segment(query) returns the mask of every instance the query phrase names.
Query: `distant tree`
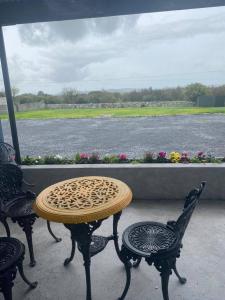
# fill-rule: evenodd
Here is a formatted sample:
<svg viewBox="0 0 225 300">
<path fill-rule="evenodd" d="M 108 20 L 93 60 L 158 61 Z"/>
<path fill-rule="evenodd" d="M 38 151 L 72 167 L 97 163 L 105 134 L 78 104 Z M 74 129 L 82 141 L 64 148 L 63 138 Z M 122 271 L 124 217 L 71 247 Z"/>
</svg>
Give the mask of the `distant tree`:
<svg viewBox="0 0 225 300">
<path fill-rule="evenodd" d="M 212 95 L 214 96 L 225 97 L 225 85 L 220 85 L 222 86 L 215 86 L 217 87 L 213 86 L 211 87 Z"/>
<path fill-rule="evenodd" d="M 44 96 L 47 95 L 42 91 L 38 91 L 37 96 L 41 96 L 39 97 Z"/>
<path fill-rule="evenodd" d="M 77 98 L 78 94 L 78 91 L 76 89 L 70 88 L 64 88 L 62 94 L 63 99 L 65 103 L 76 103 Z"/>
<path fill-rule="evenodd" d="M 204 85 L 200 83 L 193 83 L 195 84 L 191 84 L 187 86 L 186 85 L 185 91 L 185 95 L 187 100 L 194 102 L 197 102 L 197 100 L 199 96 L 210 95 L 211 93 L 210 89 L 209 87 Z"/>
</svg>

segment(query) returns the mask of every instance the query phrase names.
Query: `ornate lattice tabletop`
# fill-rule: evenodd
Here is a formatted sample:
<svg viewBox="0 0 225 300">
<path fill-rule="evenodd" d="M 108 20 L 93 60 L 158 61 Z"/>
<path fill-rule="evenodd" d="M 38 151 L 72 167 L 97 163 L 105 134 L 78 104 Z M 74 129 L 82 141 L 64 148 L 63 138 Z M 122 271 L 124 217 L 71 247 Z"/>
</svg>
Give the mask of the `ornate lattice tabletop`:
<svg viewBox="0 0 225 300">
<path fill-rule="evenodd" d="M 70 224 L 75 224 L 93 221 L 103 219 L 120 211 L 127 206 L 128 206 L 132 198 L 132 194 L 130 188 L 124 183 L 116 179 L 105 177 L 96 177 L 88 176 L 86 177 L 81 177 L 68 180 L 57 183 L 47 188 L 40 193 L 34 205 L 34 209 L 37 214 L 45 219 L 52 221 Z"/>
<path fill-rule="evenodd" d="M 91 282 L 90 269 L 91 257 L 102 251 L 110 240 L 114 240 L 115 249 L 120 259 L 120 252 L 118 242 L 118 234 L 117 230 L 118 222 L 122 213 L 122 209 L 129 205 L 132 199 L 132 193 L 129 187 L 121 181 L 116 179 L 105 177 L 87 176 L 72 179 L 60 182 L 49 187 L 42 191 L 37 198 L 34 207 L 35 212 L 41 217 L 50 221 L 64 223 L 65 227 L 70 230 L 71 234 L 72 247 L 71 256 L 64 261 L 64 265 L 69 264 L 73 259 L 75 253 L 76 243 L 83 256 L 86 276 L 87 291 L 86 300 L 91 300 Z M 113 234 L 107 237 L 93 235 L 94 231 L 99 228 L 103 220 L 107 218 L 113 214 Z"/>
</svg>

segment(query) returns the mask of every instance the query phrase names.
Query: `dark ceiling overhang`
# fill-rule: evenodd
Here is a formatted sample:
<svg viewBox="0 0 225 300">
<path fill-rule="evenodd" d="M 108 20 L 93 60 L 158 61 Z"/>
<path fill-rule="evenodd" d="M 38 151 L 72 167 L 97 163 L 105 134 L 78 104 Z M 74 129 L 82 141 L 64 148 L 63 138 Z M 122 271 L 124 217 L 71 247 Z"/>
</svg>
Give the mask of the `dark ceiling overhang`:
<svg viewBox="0 0 225 300">
<path fill-rule="evenodd" d="M 0 0 L 0 26 L 29 23 L 66 20 L 112 16 L 154 12 L 200 8 L 221 6 L 225 6 L 225 0 Z"/>
</svg>

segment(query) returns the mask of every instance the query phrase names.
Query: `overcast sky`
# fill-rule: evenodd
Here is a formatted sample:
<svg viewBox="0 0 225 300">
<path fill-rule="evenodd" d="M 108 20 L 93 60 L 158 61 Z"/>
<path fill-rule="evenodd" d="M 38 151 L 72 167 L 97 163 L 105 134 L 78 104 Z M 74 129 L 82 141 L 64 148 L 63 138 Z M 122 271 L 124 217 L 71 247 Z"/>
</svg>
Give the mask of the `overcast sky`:
<svg viewBox="0 0 225 300">
<path fill-rule="evenodd" d="M 20 25 L 4 28 L 4 34 L 9 65 L 10 77 L 13 85 L 19 88 L 21 92 L 36 92 L 40 90 L 55 94 L 60 92 L 63 88 L 68 87 L 85 90 L 134 88 L 182 86 L 194 82 L 200 82 L 212 85 L 225 84 L 225 7 L 146 14 L 93 19 Z M 3 86 L 1 73 L 0 78 L 0 90 Z"/>
</svg>

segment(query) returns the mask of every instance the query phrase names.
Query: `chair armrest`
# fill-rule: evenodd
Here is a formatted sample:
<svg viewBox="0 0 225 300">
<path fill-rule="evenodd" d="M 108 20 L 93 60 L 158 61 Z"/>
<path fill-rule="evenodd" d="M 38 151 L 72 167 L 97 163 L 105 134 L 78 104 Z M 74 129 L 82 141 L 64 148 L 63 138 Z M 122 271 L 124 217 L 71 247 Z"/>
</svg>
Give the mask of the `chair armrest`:
<svg viewBox="0 0 225 300">
<path fill-rule="evenodd" d="M 30 183 L 23 179 L 22 182 L 26 185 L 32 187 L 36 186 L 35 185 L 35 184 Z"/>
<path fill-rule="evenodd" d="M 24 179 L 23 178 L 23 183 L 28 186 L 35 186 L 35 184 L 29 182 Z"/>
</svg>

